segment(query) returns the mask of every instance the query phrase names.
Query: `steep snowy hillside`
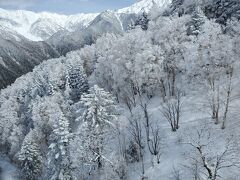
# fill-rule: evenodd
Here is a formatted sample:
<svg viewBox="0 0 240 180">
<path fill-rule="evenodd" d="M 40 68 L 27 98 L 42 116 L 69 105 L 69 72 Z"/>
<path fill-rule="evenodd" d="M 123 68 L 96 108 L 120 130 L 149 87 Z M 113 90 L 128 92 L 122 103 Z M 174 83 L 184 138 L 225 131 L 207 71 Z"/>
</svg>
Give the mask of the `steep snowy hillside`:
<svg viewBox="0 0 240 180">
<path fill-rule="evenodd" d="M 65 55 L 67 52 L 81 48 L 85 45 L 89 45 L 95 42 L 97 38 L 106 33 L 112 33 L 119 34 L 123 33 L 128 30 L 129 30 L 130 26 L 136 24 L 136 22 L 141 16 L 144 12 L 149 13 L 150 9 L 152 9 L 155 5 L 161 9 L 165 9 L 171 2 L 171 0 L 142 0 L 133 4 L 132 6 L 121 9 L 114 11 L 108 10 L 99 14 L 95 19 L 90 22 L 88 26 L 84 29 L 79 29 L 75 31 L 71 32 L 67 31 L 60 31 L 52 36 L 47 42 L 52 45 L 58 50 L 60 54 Z"/>
<path fill-rule="evenodd" d="M 87 28 L 78 30 L 73 32 L 65 31 L 60 31 L 54 35 L 45 42 L 47 42 L 56 48 L 61 55 L 65 55 L 70 51 L 74 50 L 79 49 L 85 45 L 90 45 L 95 42 L 98 38 L 99 37 L 107 33 L 121 34 L 122 33 L 127 30 L 127 26 L 133 21 L 135 21 L 136 17 L 137 16 L 133 14 L 129 14 L 124 16 L 124 14 L 118 14 L 112 11 L 105 11 L 97 16 L 90 24 Z"/>
<path fill-rule="evenodd" d="M 99 14 L 82 14 L 70 15 L 70 16 L 44 12 L 42 13 L 36 13 L 28 11 L 20 10 L 15 11 L 11 10 L 5 10 L 0 8 L 0 24 L 9 28 L 17 32 L 27 38 L 31 40 L 37 41 L 46 39 L 58 31 L 62 29 L 66 29 L 72 31 L 76 30 L 76 29 L 85 27 Z"/>
<path fill-rule="evenodd" d="M 172 0 L 141 0 L 139 1 L 132 5 L 132 6 L 117 10 L 118 13 L 133 14 L 133 13 L 138 14 L 143 11 L 148 13 L 155 4 L 157 6 L 163 8 L 167 6 L 171 3 Z"/>
<path fill-rule="evenodd" d="M 44 42 L 36 42 L 30 41 L 21 35 L 14 31 L 0 25 L 0 89 L 6 86 L 15 81 L 16 78 L 32 70 L 34 66 L 38 65 L 44 60 L 54 57 L 58 57 L 59 56 L 58 52 L 51 47 L 51 46 Z"/>
</svg>

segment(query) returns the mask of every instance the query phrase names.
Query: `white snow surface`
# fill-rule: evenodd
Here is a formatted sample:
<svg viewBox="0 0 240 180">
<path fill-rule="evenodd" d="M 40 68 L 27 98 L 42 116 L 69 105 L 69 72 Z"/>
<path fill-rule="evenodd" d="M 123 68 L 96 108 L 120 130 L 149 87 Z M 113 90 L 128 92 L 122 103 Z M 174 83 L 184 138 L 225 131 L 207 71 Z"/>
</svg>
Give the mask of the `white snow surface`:
<svg viewBox="0 0 240 180">
<path fill-rule="evenodd" d="M 195 135 L 195 131 L 206 125 L 206 127 L 214 131 L 211 135 L 214 142 L 219 142 L 218 146 L 214 147 L 215 151 L 217 151 L 213 153 L 217 153 L 219 146 L 220 148 L 224 147 L 223 142 L 224 137 L 234 134 L 236 137 L 240 135 L 238 130 L 239 122 L 233 120 L 236 112 L 230 117 L 227 129 L 224 131 L 211 120 L 211 117 L 206 114 L 207 110 L 204 106 L 203 100 L 201 97 L 197 98 L 191 95 L 189 95 L 182 100 L 184 101 L 183 108 L 183 116 L 181 117 L 180 128 L 177 132 L 172 132 L 170 126 L 163 116 L 162 116 L 160 103 L 162 99 L 156 97 L 150 101 L 149 106 L 149 112 L 152 122 L 159 122 L 161 131 L 162 146 L 161 147 L 162 155 L 160 159 L 160 164 L 157 164 L 155 159 L 149 153 L 147 147 L 145 147 L 144 154 L 145 172 L 145 176 L 149 180 L 176 180 L 174 169 L 179 172 L 181 179 L 187 180 L 191 180 L 192 172 L 183 166 L 189 163 L 188 155 L 193 153 L 190 145 L 186 144 L 189 135 Z M 128 179 L 133 180 L 137 180 L 142 178 L 141 169 L 141 162 L 135 163 L 129 165 L 128 174 Z M 220 174 L 232 180 L 237 180 L 239 173 L 237 169 L 232 170 L 224 169 Z M 121 126 L 128 126 L 126 116 L 121 116 L 121 122 L 127 122 Z M 123 110 L 123 114 L 128 114 L 127 109 Z M 234 104 L 238 107 L 239 107 L 239 104 Z"/>
<path fill-rule="evenodd" d="M 171 2 L 171 0 L 143 0 L 139 1 L 132 5 L 132 6 L 120 9 L 117 12 L 119 13 L 138 14 L 141 12 L 146 12 L 148 13 L 154 5 L 159 6 L 157 7 L 163 8 L 170 4 Z"/>
<path fill-rule="evenodd" d="M 0 23 L 1 25 L 13 30 L 24 36 L 29 39 L 35 41 L 43 40 L 42 37 L 34 35 L 35 34 L 31 31 L 30 33 L 30 30 L 35 23 L 38 22 L 39 27 L 37 29 L 43 29 L 48 32 L 45 33 L 52 35 L 58 31 L 60 26 L 61 29 L 66 29 L 70 31 L 74 31 L 75 30 L 79 27 L 84 27 L 88 26 L 91 21 L 99 14 L 95 13 L 85 14 L 67 15 L 63 15 L 54 13 L 45 12 L 37 13 L 29 11 L 21 10 L 9 10 L 1 9 L 0 7 Z M 35 26 L 34 29 L 36 29 L 37 28 Z M 47 26 L 47 28 L 44 27 Z"/>
<path fill-rule="evenodd" d="M 4 157 L 0 156 L 0 169 L 1 167 L 0 175 L 0 179 L 3 180 L 18 180 L 17 176 L 18 176 L 17 168 L 8 161 L 9 160 Z"/>
</svg>

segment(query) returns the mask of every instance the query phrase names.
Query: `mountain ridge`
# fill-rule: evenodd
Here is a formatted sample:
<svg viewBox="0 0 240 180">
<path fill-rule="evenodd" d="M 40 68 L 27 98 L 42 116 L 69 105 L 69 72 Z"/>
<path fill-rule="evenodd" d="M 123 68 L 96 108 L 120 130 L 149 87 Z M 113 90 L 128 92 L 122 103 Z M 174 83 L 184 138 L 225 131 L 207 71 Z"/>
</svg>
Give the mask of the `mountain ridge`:
<svg viewBox="0 0 240 180">
<path fill-rule="evenodd" d="M 37 13 L 32 11 L 22 10 L 7 10 L 0 8 L 0 23 L 5 26 L 13 30 L 22 35 L 30 40 L 35 41 L 40 41 L 45 40 L 49 38 L 54 34 L 61 30 L 67 30 L 71 32 L 88 27 L 91 23 L 97 16 L 102 13 L 82 13 L 70 15 L 61 14 L 49 12 L 41 12 Z M 172 0 L 143 0 L 137 2 L 130 6 L 116 10 L 107 10 L 118 16 L 122 14 L 134 14 L 138 15 L 144 11 L 148 13 L 155 3 L 156 4 L 161 7 L 164 7 L 169 4 Z"/>
<path fill-rule="evenodd" d="M 0 8 L 0 23 L 5 26 L 9 28 L 14 30 L 20 34 L 31 40 L 35 41 L 39 41 L 44 40 L 52 35 L 58 31 L 54 30 L 57 26 L 61 27 L 62 29 L 66 29 L 71 31 L 75 30 L 80 26 L 84 27 L 88 25 L 98 14 L 99 13 L 95 13 L 83 14 L 84 13 L 73 15 L 69 15 L 69 16 L 61 14 L 45 12 L 37 13 L 31 11 L 19 10 L 13 11 L 15 10 L 7 10 Z M 43 26 L 45 22 L 47 27 L 51 22 L 55 22 L 55 26 L 49 27 L 50 31 L 54 31 L 48 35 L 50 36 L 45 37 L 40 35 L 35 34 L 35 32 L 31 31 L 31 30 L 35 29 L 31 26 L 38 24 L 37 25 L 43 25 L 38 28 L 40 28 Z M 49 31 L 44 32 L 48 34 Z"/>
<path fill-rule="evenodd" d="M 0 47 L 1 48 L 0 55 L 0 89 L 14 82 L 16 78 L 30 71 L 37 65 L 48 59 L 58 57 L 62 55 L 65 56 L 68 52 L 79 49 L 87 45 L 91 45 L 101 36 L 106 33 L 121 34 L 129 29 L 129 25 L 135 22 L 140 14 L 144 11 L 148 12 L 155 2 L 159 3 L 160 7 L 170 0 L 145 0 L 137 2 L 131 6 L 120 10 L 110 10 L 100 13 L 92 14 L 62 15 L 47 12 L 35 13 L 30 11 L 18 10 L 17 11 L 0 9 L 0 29 L 1 33 L 0 38 L 1 42 Z"/>
</svg>

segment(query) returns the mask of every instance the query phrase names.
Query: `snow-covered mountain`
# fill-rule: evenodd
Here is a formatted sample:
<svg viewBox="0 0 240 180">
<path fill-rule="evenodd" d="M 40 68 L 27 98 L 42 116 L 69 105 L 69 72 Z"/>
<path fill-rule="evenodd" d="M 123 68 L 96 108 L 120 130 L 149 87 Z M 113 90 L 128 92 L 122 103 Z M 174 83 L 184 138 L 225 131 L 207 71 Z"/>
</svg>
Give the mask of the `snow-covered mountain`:
<svg viewBox="0 0 240 180">
<path fill-rule="evenodd" d="M 169 4 L 170 0 L 141 0 L 129 7 L 118 10 L 110 10 L 100 13 L 92 14 L 62 15 L 47 12 L 37 13 L 21 10 L 16 11 L 0 9 L 0 57 L 0 89 L 13 82 L 18 77 L 25 73 L 31 71 L 34 66 L 39 64 L 44 60 L 61 55 L 65 55 L 70 51 L 79 49 L 86 45 L 90 45 L 96 41 L 102 34 L 111 33 L 121 34 L 129 28 L 129 24 L 134 23 L 138 17 L 144 11 L 148 13 L 154 4 L 160 7 L 163 7 Z M 45 42 L 37 42 L 43 40 Z"/>
<path fill-rule="evenodd" d="M 144 12 L 149 13 L 153 6 L 156 6 L 160 8 L 166 8 L 171 2 L 171 0 L 141 0 L 132 5 L 132 6 L 117 10 L 114 11 L 108 10 L 99 14 L 94 20 L 92 20 L 86 28 L 78 29 L 75 31 L 70 32 L 68 31 L 59 31 L 46 41 L 53 46 L 58 50 L 61 55 L 65 55 L 67 52 L 81 48 L 85 45 L 89 45 L 93 43 L 100 36 L 106 33 L 114 33 L 119 34 L 124 32 L 129 29 L 129 25 L 134 24 L 138 18 Z"/>
<path fill-rule="evenodd" d="M 0 25 L 4 26 L 17 32 L 27 38 L 34 41 L 45 40 L 58 31 L 64 29 L 71 31 L 75 31 L 76 29 L 85 27 L 89 25 L 89 23 L 99 14 L 84 14 L 68 15 L 70 16 L 51 13 L 45 12 L 39 13 L 35 13 L 30 11 L 18 10 L 17 11 L 11 10 L 5 10 L 0 8 Z"/>
<path fill-rule="evenodd" d="M 34 42 L 29 40 L 23 36 L 12 30 L 4 26 L 0 26 L 0 89 L 15 81 L 16 78 L 32 70 L 35 66 L 39 64 L 44 60 L 54 57 L 58 57 L 59 53 L 53 48 L 45 42 Z"/>
<path fill-rule="evenodd" d="M 62 55 L 66 55 L 68 52 L 82 48 L 85 45 L 90 45 L 96 41 L 98 37 L 99 37 L 104 34 L 109 33 L 121 34 L 122 33 L 128 29 L 128 26 L 131 22 L 136 20 L 137 16 L 136 14 L 119 14 L 113 11 L 104 11 L 106 12 L 101 13 L 91 22 L 89 26 L 83 29 L 79 29 L 75 31 L 72 32 L 64 30 L 59 32 L 55 34 L 47 40 L 45 41 L 47 42 L 57 49 L 58 52 Z"/>
<path fill-rule="evenodd" d="M 18 10 L 17 11 L 11 10 L 5 10 L 0 8 L 0 24 L 13 30 L 17 32 L 23 36 L 33 41 L 37 41 L 46 40 L 54 34 L 61 30 L 66 30 L 71 32 L 88 27 L 91 23 L 99 14 L 97 13 L 82 14 L 70 15 L 65 15 L 53 13 L 44 12 L 40 13 L 30 12 L 32 11 Z M 154 4 L 160 7 L 163 7 L 169 4 L 172 0 L 141 0 L 132 5 L 132 6 L 117 10 L 112 11 L 113 16 L 121 16 L 131 14 L 138 14 L 144 11 L 148 13 Z"/>
<path fill-rule="evenodd" d="M 116 11 L 121 14 L 123 13 L 128 14 L 138 14 L 143 11 L 148 13 L 154 5 L 159 6 L 157 7 L 161 7 L 163 8 L 170 4 L 172 0 L 140 0 L 138 1 L 131 6 L 129 7 L 123 8 Z"/>
</svg>

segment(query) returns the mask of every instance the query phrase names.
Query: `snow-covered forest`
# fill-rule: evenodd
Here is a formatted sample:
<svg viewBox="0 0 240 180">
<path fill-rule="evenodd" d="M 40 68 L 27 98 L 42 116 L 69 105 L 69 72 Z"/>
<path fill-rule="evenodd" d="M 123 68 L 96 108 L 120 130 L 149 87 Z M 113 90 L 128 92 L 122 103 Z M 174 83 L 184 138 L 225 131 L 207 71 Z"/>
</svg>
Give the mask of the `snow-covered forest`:
<svg viewBox="0 0 240 180">
<path fill-rule="evenodd" d="M 240 117 L 239 113 L 240 101 L 240 2 L 236 0 L 201 0 L 174 0 L 164 11 L 155 4 L 149 13 L 142 13 L 135 23 L 129 25 L 129 30 L 121 34 L 115 34 L 107 33 L 98 38 L 95 43 L 78 50 L 70 52 L 65 56 L 48 60 L 35 67 L 33 71 L 20 77 L 11 85 L 0 91 L 0 145 L 1 153 L 7 155 L 20 171 L 20 179 L 33 180 L 163 180 L 238 180 L 240 173 Z"/>
</svg>

